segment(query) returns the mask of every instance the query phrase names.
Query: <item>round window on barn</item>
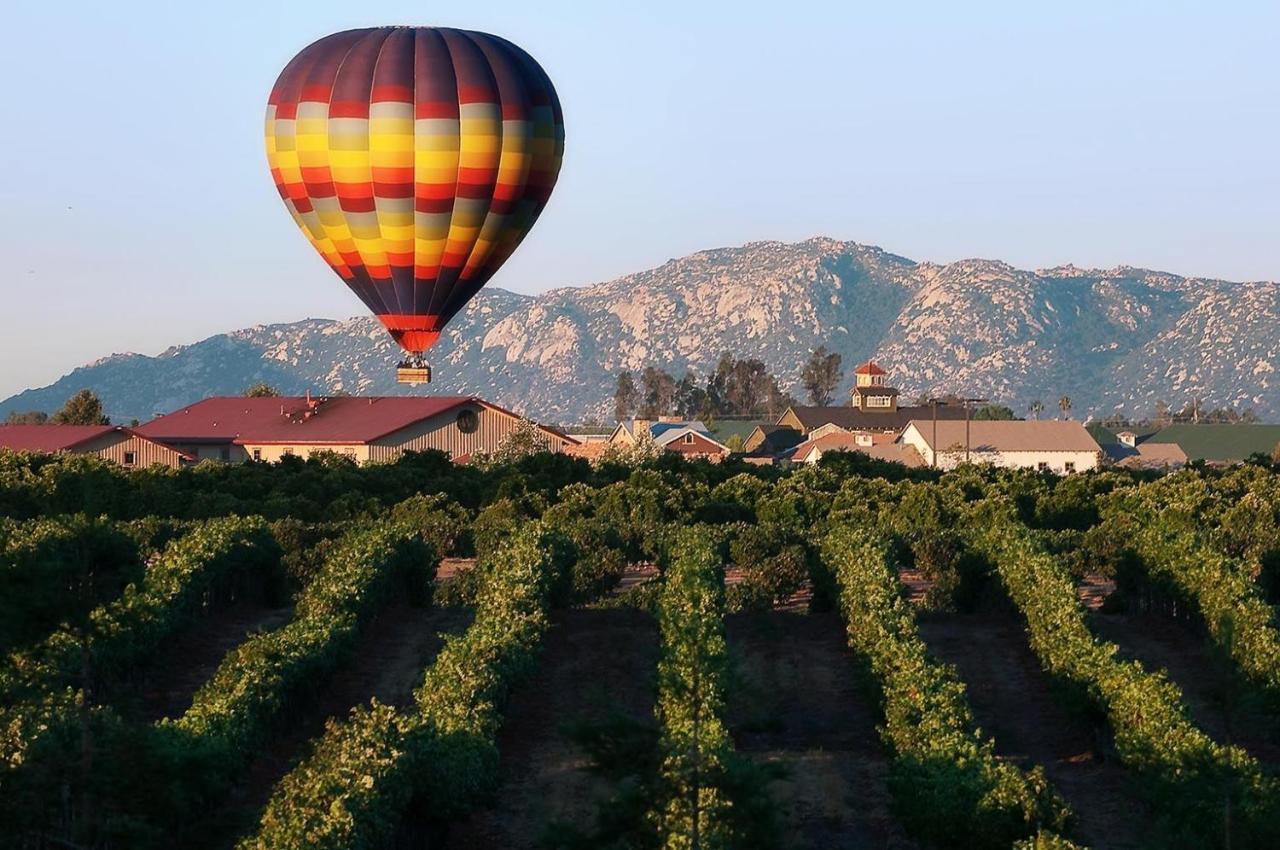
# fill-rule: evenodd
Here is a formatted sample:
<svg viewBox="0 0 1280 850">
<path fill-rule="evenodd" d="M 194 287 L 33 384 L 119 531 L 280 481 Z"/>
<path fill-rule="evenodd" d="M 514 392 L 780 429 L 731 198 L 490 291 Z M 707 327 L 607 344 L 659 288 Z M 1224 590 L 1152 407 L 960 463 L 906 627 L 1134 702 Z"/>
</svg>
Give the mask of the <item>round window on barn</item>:
<svg viewBox="0 0 1280 850">
<path fill-rule="evenodd" d="M 457 417 L 456 422 L 459 431 L 465 434 L 471 434 L 478 430 L 479 424 L 478 416 L 476 411 L 472 409 L 465 409 L 460 411 Z"/>
</svg>

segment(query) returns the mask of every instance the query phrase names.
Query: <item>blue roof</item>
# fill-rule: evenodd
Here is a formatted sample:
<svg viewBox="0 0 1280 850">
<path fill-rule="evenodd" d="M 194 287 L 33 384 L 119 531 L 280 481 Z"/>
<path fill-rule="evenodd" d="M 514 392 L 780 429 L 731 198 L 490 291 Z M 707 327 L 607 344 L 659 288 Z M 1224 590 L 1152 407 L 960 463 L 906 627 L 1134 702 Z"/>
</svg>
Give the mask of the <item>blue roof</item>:
<svg viewBox="0 0 1280 850">
<path fill-rule="evenodd" d="M 706 426 L 701 421 L 693 420 L 692 421 L 670 422 L 655 422 L 650 425 L 650 433 L 655 439 L 671 429 L 677 429 L 688 428 L 699 433 L 708 434 L 710 433 Z"/>
</svg>

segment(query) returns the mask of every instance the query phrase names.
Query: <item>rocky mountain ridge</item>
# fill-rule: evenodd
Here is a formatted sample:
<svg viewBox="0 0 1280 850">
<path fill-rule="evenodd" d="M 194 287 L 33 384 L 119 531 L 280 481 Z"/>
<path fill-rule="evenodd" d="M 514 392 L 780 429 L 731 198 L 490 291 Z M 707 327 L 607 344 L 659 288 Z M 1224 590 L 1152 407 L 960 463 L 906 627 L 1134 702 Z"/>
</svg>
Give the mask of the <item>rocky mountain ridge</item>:
<svg viewBox="0 0 1280 850">
<path fill-rule="evenodd" d="M 800 371 L 809 352 L 820 343 L 842 354 L 846 370 L 867 357 L 878 359 L 907 399 L 922 393 L 955 392 L 991 398 L 1022 413 L 1035 398 L 1053 410 L 1060 395 L 1070 395 L 1077 418 L 1119 411 L 1146 416 L 1161 399 L 1177 409 L 1197 397 L 1203 407 L 1252 408 L 1263 419 L 1280 420 L 1280 283 L 1236 283 L 1133 268 L 1020 270 L 1000 261 L 974 259 L 944 264 L 917 262 L 862 244 L 817 237 L 800 243 L 761 242 L 704 251 L 607 282 L 525 296 L 493 288 L 483 291 L 454 321 L 430 357 L 437 377 L 432 393 L 473 393 L 546 421 L 566 423 L 609 416 L 617 371 L 655 365 L 678 375 L 689 369 L 705 375 L 723 351 L 763 359 L 798 398 Z M 55 383 L 0 401 L 0 417 L 13 410 L 54 409 L 79 388 L 94 388 L 116 420 L 143 419 L 210 394 L 235 394 L 261 379 L 286 392 L 401 394 L 392 369 L 399 351 L 374 318 L 321 319 L 246 328 L 151 355 L 115 354 L 75 370 Z"/>
</svg>

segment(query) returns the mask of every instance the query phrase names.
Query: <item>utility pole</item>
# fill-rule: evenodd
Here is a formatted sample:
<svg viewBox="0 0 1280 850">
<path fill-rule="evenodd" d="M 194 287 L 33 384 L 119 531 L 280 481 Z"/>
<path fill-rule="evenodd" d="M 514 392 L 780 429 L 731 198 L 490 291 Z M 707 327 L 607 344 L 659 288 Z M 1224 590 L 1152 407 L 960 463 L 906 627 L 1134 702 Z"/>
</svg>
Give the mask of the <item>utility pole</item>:
<svg viewBox="0 0 1280 850">
<path fill-rule="evenodd" d="M 937 398 L 929 398 L 928 401 L 932 408 L 932 439 L 931 468 L 937 468 L 938 443 L 937 436 L 937 408 L 939 404 L 946 404 L 946 402 Z"/>
<path fill-rule="evenodd" d="M 965 417 L 965 463 L 968 464 L 970 460 L 970 450 L 971 446 L 970 431 L 970 403 L 985 403 L 989 400 L 982 398 L 964 398 L 962 401 L 964 405 Z"/>
</svg>

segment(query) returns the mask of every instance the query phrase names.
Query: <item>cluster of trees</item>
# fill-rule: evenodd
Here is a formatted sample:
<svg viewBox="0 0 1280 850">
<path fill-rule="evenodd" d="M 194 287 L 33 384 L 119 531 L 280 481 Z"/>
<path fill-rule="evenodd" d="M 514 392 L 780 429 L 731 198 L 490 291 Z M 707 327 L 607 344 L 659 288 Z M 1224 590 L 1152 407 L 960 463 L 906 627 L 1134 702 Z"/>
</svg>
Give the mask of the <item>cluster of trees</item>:
<svg viewBox="0 0 1280 850">
<path fill-rule="evenodd" d="M 17 425 L 64 424 L 67 425 L 111 425 L 110 420 L 105 414 L 101 400 L 95 393 L 88 389 L 82 389 L 69 398 L 65 404 L 52 417 L 42 411 L 33 410 L 24 412 L 14 411 L 6 417 L 6 424 Z"/>
<path fill-rule="evenodd" d="M 650 419 L 665 415 L 674 415 L 686 419 L 710 419 L 729 416 L 764 416 L 775 419 L 797 400 L 782 389 L 779 381 L 761 360 L 753 358 L 738 358 L 726 351 L 720 358 L 712 372 L 703 381 L 691 370 L 678 380 L 663 369 L 649 365 L 637 375 L 629 371 L 620 372 L 615 386 L 614 411 L 617 421 L 623 421 L 635 417 Z M 801 382 L 810 405 L 829 406 L 841 381 L 841 355 L 821 346 L 812 351 L 801 372 Z"/>
<path fill-rule="evenodd" d="M 782 389 L 778 379 L 760 359 L 738 358 L 726 351 L 704 381 L 690 370 L 679 380 L 664 370 L 651 365 L 637 375 L 629 371 L 620 372 L 615 386 L 614 411 L 617 420 L 675 415 L 685 419 L 710 419 L 729 416 L 763 416 L 774 418 L 796 403 L 796 399 Z M 801 382 L 810 405 L 829 406 L 841 381 L 841 355 L 821 346 L 812 351 L 801 372 Z"/>
<path fill-rule="evenodd" d="M 651 366 L 644 369 L 637 378 L 629 371 L 619 373 L 614 395 L 616 418 L 621 421 L 635 417 L 654 418 L 664 415 L 675 415 L 685 419 L 759 415 L 778 416 L 796 400 L 781 389 L 778 380 L 759 359 L 736 359 L 732 354 L 724 353 L 713 371 L 702 381 L 691 371 L 678 380 L 665 370 Z"/>
</svg>

